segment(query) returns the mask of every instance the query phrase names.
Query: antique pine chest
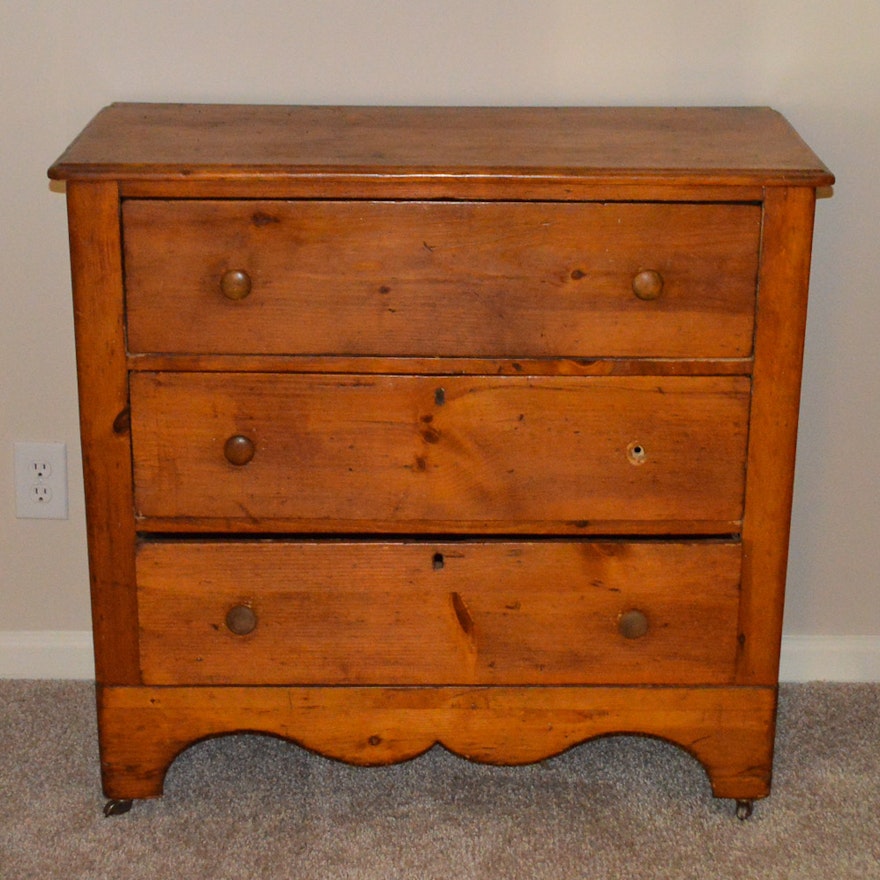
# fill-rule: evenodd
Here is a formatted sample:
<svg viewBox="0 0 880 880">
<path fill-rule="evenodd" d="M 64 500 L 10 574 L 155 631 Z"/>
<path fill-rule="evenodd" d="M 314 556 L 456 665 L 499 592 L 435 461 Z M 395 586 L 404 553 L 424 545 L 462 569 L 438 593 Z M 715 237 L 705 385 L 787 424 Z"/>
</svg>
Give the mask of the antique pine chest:
<svg viewBox="0 0 880 880">
<path fill-rule="evenodd" d="M 802 352 L 815 196 L 833 177 L 780 115 L 766 108 L 389 108 L 116 104 L 101 111 L 49 172 L 67 185 L 102 769 L 108 815 L 161 792 L 167 767 L 186 746 L 206 737 L 240 730 L 275 734 L 343 761 L 372 766 L 412 758 L 437 743 L 472 760 L 509 764 L 538 761 L 600 734 L 631 733 L 661 737 L 691 752 L 706 768 L 715 796 L 737 799 L 741 818 L 769 791 Z"/>
</svg>

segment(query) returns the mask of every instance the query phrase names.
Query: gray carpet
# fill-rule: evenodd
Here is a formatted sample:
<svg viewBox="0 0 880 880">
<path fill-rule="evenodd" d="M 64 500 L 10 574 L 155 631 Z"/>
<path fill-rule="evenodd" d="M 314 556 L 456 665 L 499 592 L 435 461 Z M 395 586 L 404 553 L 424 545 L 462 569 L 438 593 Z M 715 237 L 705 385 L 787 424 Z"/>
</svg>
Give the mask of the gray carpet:
<svg viewBox="0 0 880 880">
<path fill-rule="evenodd" d="M 274 739 L 255 736 L 228 737 L 196 745 L 177 759 L 167 778 L 165 799 L 138 802 L 127 816 L 102 817 L 91 685 L 78 682 L 0 681 L 0 879 L 42 878 L 236 880 L 240 878 L 336 878 L 398 880 L 625 878 L 676 880 L 680 878 L 855 878 L 880 879 L 880 685 L 786 685 L 782 690 L 773 794 L 745 824 L 733 818 L 731 801 L 714 801 L 700 765 L 675 747 L 636 737 L 599 739 L 539 765 L 509 769 L 473 765 L 437 749 L 412 762 L 384 769 L 357 769 L 329 761 Z"/>
</svg>

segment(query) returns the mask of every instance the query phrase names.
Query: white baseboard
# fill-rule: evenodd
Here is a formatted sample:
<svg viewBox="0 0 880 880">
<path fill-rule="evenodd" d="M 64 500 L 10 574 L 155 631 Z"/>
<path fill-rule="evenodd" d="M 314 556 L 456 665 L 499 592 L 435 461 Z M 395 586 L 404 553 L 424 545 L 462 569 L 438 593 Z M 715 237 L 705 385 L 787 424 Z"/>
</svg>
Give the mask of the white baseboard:
<svg viewBox="0 0 880 880">
<path fill-rule="evenodd" d="M 822 636 L 792 635 L 783 637 L 780 679 L 786 682 L 802 682 L 820 680 L 846 682 L 880 682 L 880 636 Z M 90 680 L 94 678 L 91 632 L 87 631 L 38 631 L 32 632 L 0 631 L 0 678 Z"/>
<path fill-rule="evenodd" d="M 0 631 L 0 678 L 94 680 L 94 669 L 92 635 L 90 631 Z"/>
<path fill-rule="evenodd" d="M 779 680 L 792 682 L 825 681 L 850 682 L 880 682 L 880 636 L 831 636 L 792 635 L 783 637 Z"/>
</svg>

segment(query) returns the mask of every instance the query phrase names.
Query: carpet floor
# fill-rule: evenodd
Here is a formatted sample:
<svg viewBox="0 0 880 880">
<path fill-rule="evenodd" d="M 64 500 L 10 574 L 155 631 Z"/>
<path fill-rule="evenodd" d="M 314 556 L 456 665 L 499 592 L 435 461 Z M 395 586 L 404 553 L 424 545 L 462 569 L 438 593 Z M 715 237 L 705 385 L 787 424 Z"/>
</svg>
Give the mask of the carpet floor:
<svg viewBox="0 0 880 880">
<path fill-rule="evenodd" d="M 0 879 L 13 880 L 44 878 L 107 880 L 223 880 L 289 878 L 313 880 L 569 880 L 575 878 L 662 880 L 722 878 L 804 878 L 808 880 L 880 880 L 880 685 L 846 684 L 784 685 L 781 690 L 773 795 L 758 803 L 749 822 L 736 821 L 731 801 L 715 801 L 699 763 L 674 746 L 638 737 L 605 738 L 581 745 L 556 758 L 528 767 L 500 768 L 471 764 L 438 748 L 411 762 L 381 769 L 354 769 L 268 737 L 237 735 L 204 742 L 182 753 L 169 771 L 164 799 L 137 802 L 126 816 L 102 817 L 92 685 L 82 682 L 0 681 Z"/>
</svg>

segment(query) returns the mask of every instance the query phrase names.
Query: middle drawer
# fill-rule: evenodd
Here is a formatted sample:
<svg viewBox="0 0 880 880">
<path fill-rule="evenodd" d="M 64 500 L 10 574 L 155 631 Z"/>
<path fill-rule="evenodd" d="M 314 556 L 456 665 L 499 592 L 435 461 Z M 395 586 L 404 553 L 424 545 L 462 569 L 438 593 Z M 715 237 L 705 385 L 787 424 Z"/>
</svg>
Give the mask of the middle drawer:
<svg viewBox="0 0 880 880">
<path fill-rule="evenodd" d="M 742 515 L 750 382 L 746 377 L 455 377 L 214 373 L 135 373 L 130 380 L 136 511 L 144 530 L 416 532 L 484 531 L 576 532 L 585 530 L 734 533 Z"/>
</svg>

